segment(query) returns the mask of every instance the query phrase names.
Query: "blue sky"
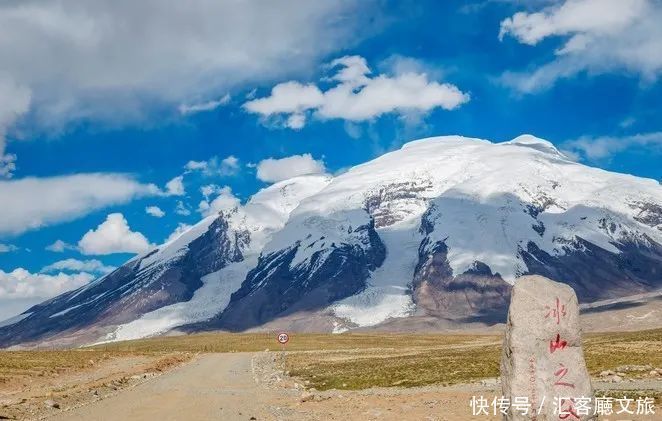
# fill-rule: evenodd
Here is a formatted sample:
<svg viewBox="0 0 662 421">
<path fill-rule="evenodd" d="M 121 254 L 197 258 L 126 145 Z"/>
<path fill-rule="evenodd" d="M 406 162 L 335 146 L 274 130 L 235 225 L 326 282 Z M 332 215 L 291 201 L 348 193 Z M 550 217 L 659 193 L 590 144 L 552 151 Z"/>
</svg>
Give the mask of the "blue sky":
<svg viewBox="0 0 662 421">
<path fill-rule="evenodd" d="M 133 3 L 66 1 L 59 5 L 39 1 L 4 3 L 0 11 L 0 101 L 0 257 L 0 303 L 6 314 L 90 280 L 152 245 L 161 243 L 179 227 L 196 223 L 204 214 L 250 195 L 277 179 L 308 172 L 338 172 L 401 146 L 404 142 L 427 136 L 457 134 L 503 142 L 526 132 L 547 139 L 586 165 L 662 180 L 662 39 L 660 2 L 643 0 L 503 1 L 286 2 L 281 7 L 200 0 L 165 11 L 156 0 Z"/>
</svg>

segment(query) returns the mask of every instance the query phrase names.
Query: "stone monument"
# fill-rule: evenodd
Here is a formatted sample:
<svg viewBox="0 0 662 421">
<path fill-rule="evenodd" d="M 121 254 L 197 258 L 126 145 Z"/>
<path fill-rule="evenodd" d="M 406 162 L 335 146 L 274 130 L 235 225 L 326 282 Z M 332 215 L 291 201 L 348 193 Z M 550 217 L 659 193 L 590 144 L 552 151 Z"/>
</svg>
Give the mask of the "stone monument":
<svg viewBox="0 0 662 421">
<path fill-rule="evenodd" d="M 501 376 L 503 395 L 510 403 L 505 420 L 534 420 L 538 421 L 559 420 L 593 420 L 593 392 L 582 351 L 578 301 L 574 290 L 568 285 L 552 281 L 542 276 L 523 276 L 516 281 L 512 290 L 501 364 Z"/>
</svg>

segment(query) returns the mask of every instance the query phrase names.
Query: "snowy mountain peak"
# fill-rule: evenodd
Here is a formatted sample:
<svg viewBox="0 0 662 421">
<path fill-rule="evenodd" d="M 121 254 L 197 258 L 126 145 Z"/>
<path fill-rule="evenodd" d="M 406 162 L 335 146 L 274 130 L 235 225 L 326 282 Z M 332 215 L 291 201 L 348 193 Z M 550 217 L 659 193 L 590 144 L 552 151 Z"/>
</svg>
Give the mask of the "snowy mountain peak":
<svg viewBox="0 0 662 421">
<path fill-rule="evenodd" d="M 168 241 L 142 256 L 132 259 L 137 260 L 142 258 L 141 267 L 144 268 L 155 263 L 164 262 L 185 253 L 189 244 L 208 230 L 210 225 L 220 216 L 226 218 L 231 226 L 237 230 L 246 230 L 254 236 L 252 243 L 253 248 L 261 248 L 265 239 L 272 231 L 283 226 L 292 210 L 297 207 L 302 199 L 316 193 L 328 184 L 331 180 L 330 175 L 304 175 L 270 185 L 260 190 L 251 197 L 245 205 L 238 205 L 233 208 L 206 217 L 194 225 L 171 237 Z"/>
<path fill-rule="evenodd" d="M 87 335 L 84 340 L 100 340 L 89 332 L 103 332 L 102 341 L 130 339 L 162 333 L 175 328 L 191 331 L 202 329 L 246 330 L 268 326 L 271 322 L 296 329 L 336 331 L 400 322 L 409 317 L 433 317 L 459 324 L 503 320 L 511 284 L 523 274 L 540 274 L 571 285 L 583 302 L 642 293 L 662 286 L 662 186 L 655 181 L 589 167 L 565 158 L 550 142 L 527 134 L 503 143 L 458 136 L 433 137 L 414 141 L 335 177 L 313 174 L 282 181 L 260 190 L 247 201 L 205 219 L 147 255 L 138 256 L 114 272 L 78 290 L 39 304 L 0 328 L 0 345 L 63 335 Z"/>
<path fill-rule="evenodd" d="M 542 152 L 548 153 L 559 156 L 559 157 L 566 158 L 552 143 L 548 141 L 534 136 L 529 134 L 523 134 L 509 141 L 501 143 L 501 145 L 514 145 L 532 148 Z"/>
</svg>

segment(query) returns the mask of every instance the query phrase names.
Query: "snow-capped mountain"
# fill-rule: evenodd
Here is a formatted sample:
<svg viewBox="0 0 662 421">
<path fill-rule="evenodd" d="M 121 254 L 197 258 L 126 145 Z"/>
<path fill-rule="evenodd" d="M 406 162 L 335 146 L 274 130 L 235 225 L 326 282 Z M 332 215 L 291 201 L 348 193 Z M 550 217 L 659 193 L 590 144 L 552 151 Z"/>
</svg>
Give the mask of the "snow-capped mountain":
<svg viewBox="0 0 662 421">
<path fill-rule="evenodd" d="M 662 187 L 657 181 L 608 172 L 571 161 L 545 140 L 526 135 L 504 143 L 454 136 L 420 139 L 335 177 L 307 176 L 278 183 L 257 193 L 245 205 L 206 219 L 177 238 L 146 255 L 135 258 L 116 271 L 86 286 L 34 307 L 0 329 L 0 345 L 56 338 L 75 338 L 79 342 L 122 340 L 158 334 L 175 328 L 185 331 L 208 329 L 243 330 L 275 326 L 306 330 L 342 331 L 359 327 L 384 326 L 420 317 L 443 319 L 458 323 L 499 321 L 505 314 L 511 285 L 521 274 L 536 273 L 573 285 L 582 302 L 637 294 L 662 288 Z"/>
<path fill-rule="evenodd" d="M 331 181 L 329 177 L 313 175 L 300 177 L 277 183 L 257 193 L 244 205 L 218 215 L 207 217 L 174 239 L 145 254 L 132 259 L 113 272 L 81 288 L 61 295 L 29 309 L 20 316 L 20 323 L 6 324 L 0 328 L 0 345 L 42 340 L 53 337 L 62 338 L 63 342 L 83 343 L 106 338 L 128 339 L 160 333 L 180 325 L 210 318 L 226 305 L 231 293 L 238 288 L 272 233 L 282 228 L 290 213 L 304 197 L 316 193 Z"/>
</svg>

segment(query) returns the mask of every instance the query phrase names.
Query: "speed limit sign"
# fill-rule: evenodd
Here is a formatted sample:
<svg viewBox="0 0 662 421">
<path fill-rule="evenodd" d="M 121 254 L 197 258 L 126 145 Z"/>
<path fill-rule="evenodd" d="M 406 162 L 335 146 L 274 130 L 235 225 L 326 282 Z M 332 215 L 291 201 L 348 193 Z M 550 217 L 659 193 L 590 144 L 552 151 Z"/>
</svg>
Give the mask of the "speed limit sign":
<svg viewBox="0 0 662 421">
<path fill-rule="evenodd" d="M 280 344 L 285 345 L 289 340 L 289 336 L 287 333 L 283 332 L 282 332 L 277 335 L 277 340 Z"/>
</svg>

